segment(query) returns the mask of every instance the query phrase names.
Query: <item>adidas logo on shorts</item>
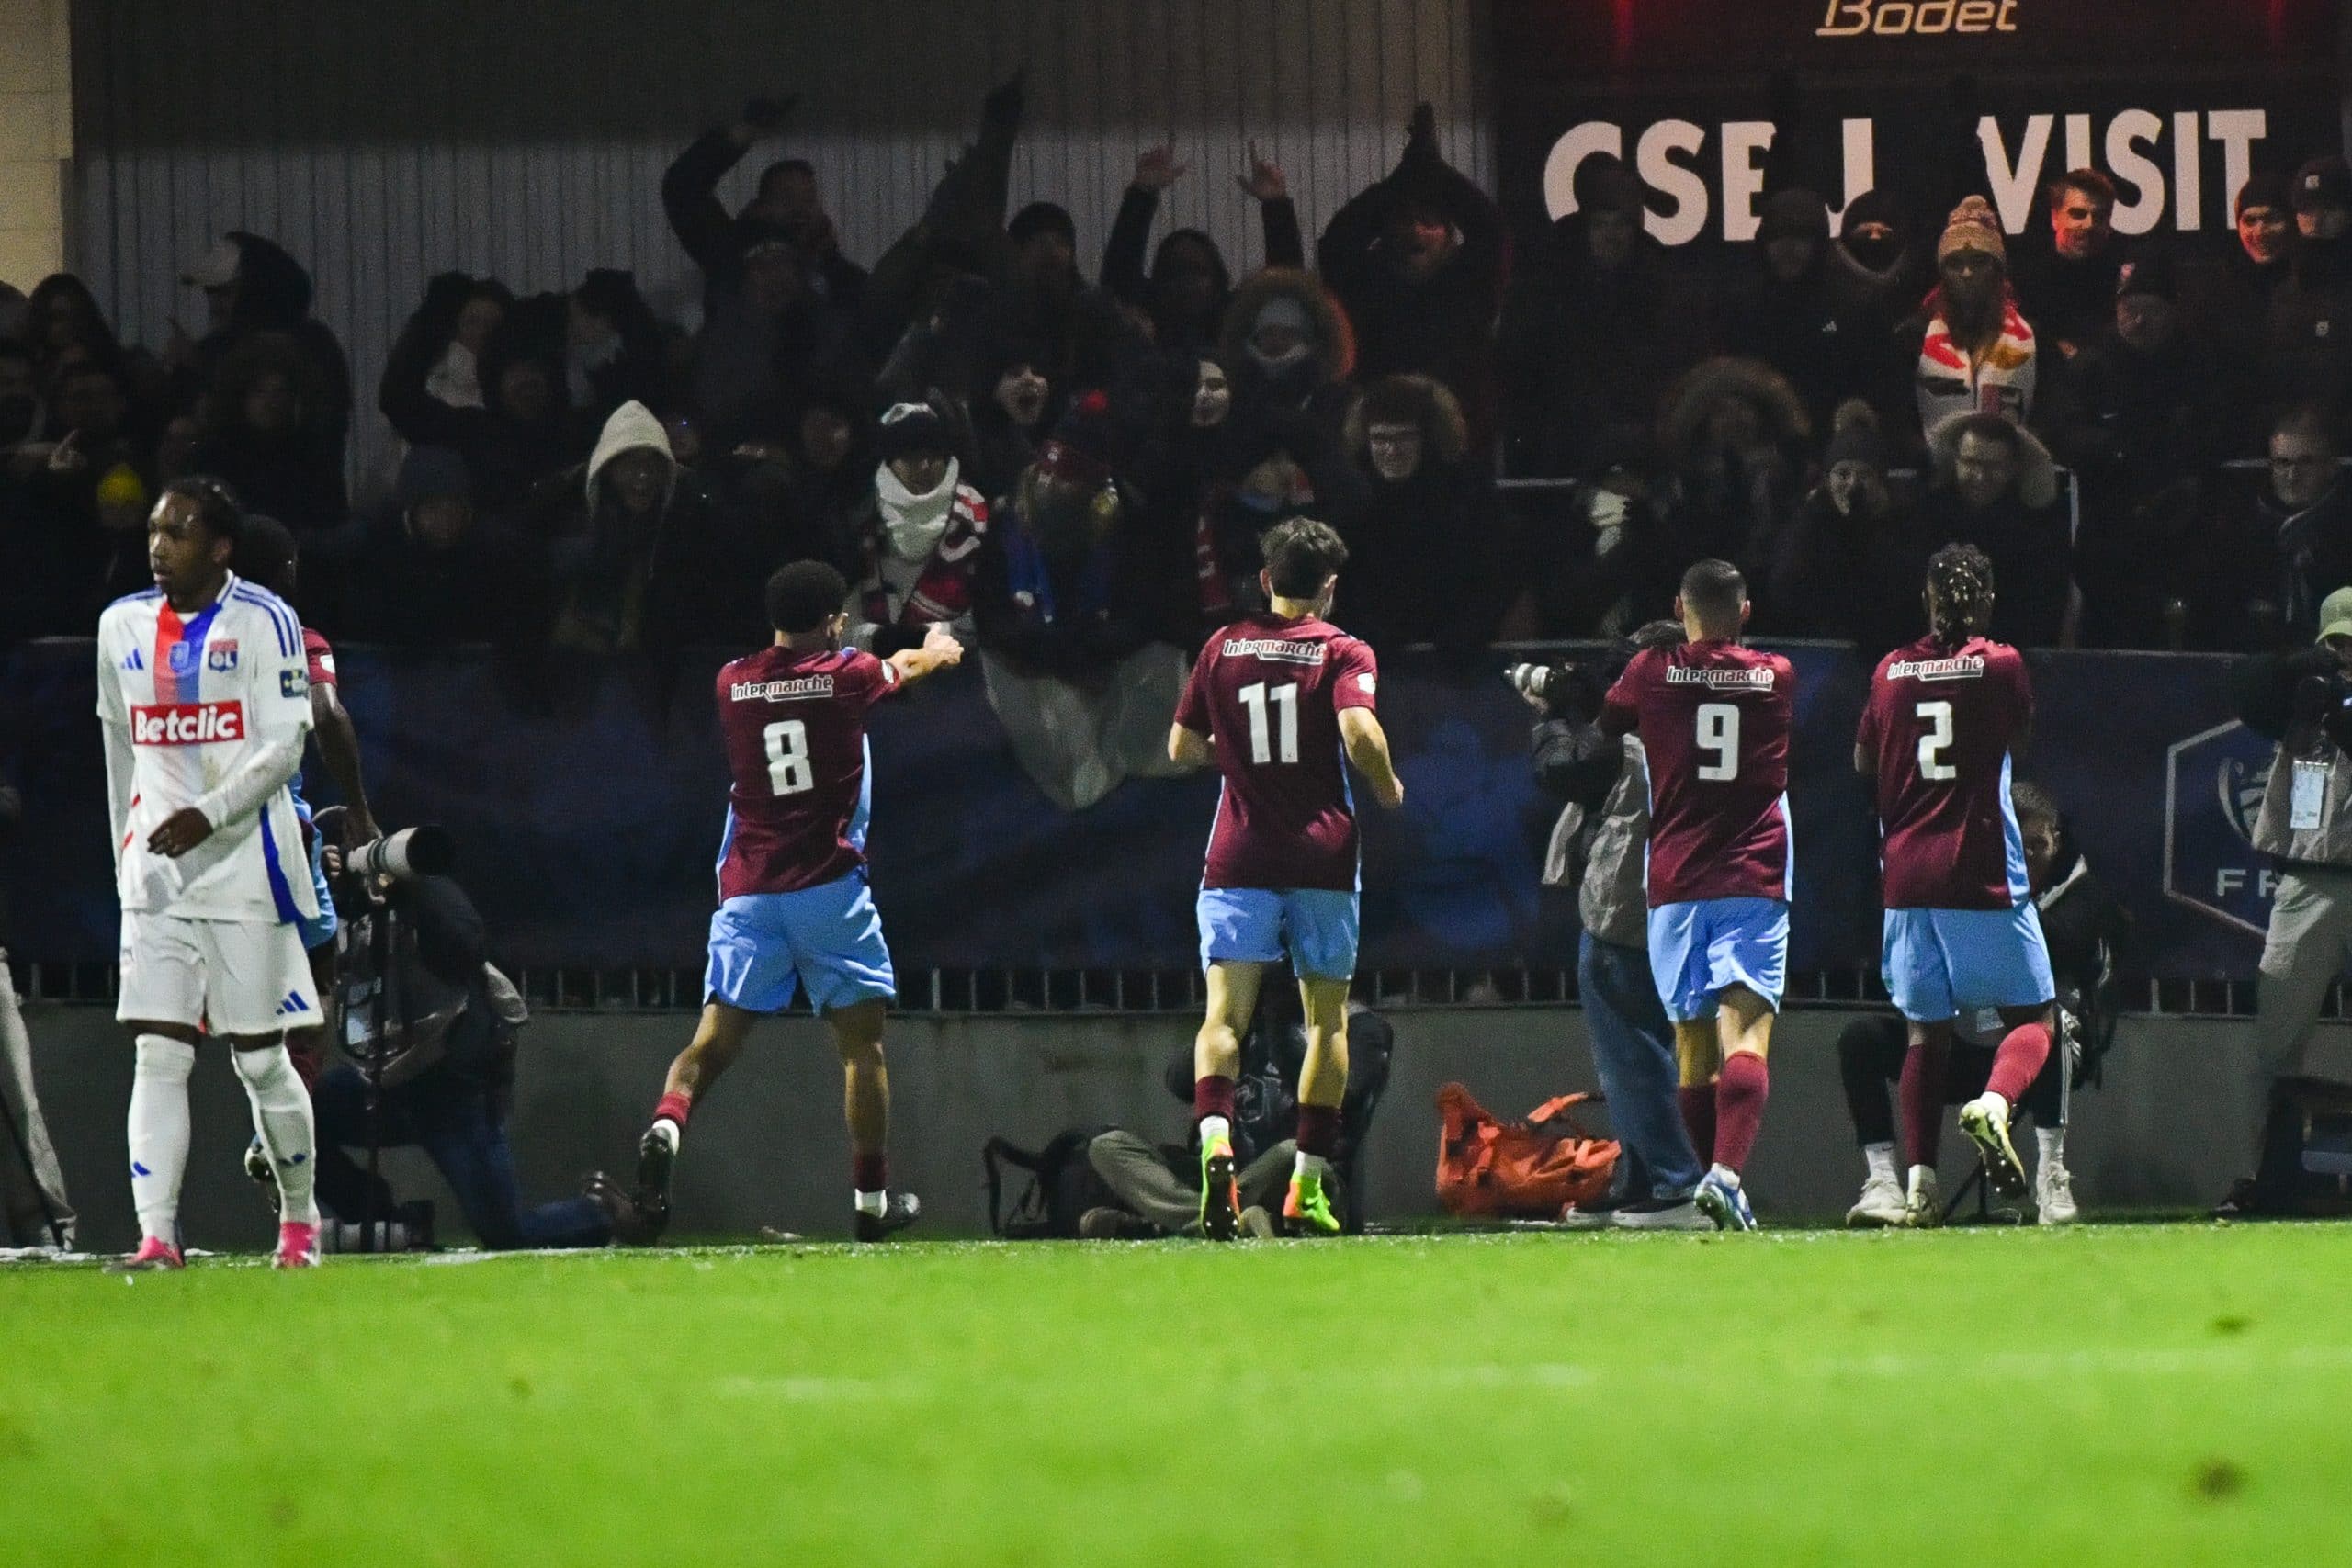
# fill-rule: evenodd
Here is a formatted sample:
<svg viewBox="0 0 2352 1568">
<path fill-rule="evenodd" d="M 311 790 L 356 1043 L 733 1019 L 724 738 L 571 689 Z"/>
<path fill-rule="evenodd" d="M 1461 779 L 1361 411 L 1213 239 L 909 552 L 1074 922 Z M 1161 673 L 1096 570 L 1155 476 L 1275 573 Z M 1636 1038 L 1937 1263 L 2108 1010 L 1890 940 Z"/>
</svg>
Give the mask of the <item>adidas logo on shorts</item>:
<svg viewBox="0 0 2352 1568">
<path fill-rule="evenodd" d="M 281 1017 L 305 1014 L 312 1010 L 311 1003 L 298 991 L 290 991 L 276 1009 L 276 1015 Z"/>
</svg>

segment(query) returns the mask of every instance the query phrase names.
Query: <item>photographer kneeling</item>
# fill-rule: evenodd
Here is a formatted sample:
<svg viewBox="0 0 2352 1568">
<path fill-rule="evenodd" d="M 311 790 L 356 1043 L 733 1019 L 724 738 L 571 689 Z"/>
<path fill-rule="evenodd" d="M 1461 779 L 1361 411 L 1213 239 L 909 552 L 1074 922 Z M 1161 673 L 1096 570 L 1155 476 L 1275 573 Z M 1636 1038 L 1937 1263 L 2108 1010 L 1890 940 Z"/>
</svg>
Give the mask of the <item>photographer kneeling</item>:
<svg viewBox="0 0 2352 1568">
<path fill-rule="evenodd" d="M 369 1146 L 368 1074 L 379 1075 L 373 1129 L 376 1146 L 423 1148 L 452 1190 L 481 1245 L 490 1250 L 604 1246 L 637 1223 L 628 1197 L 595 1177 L 582 1195 L 527 1208 L 522 1201 L 505 1125 L 511 1108 L 518 1032 L 528 1014 L 513 984 L 488 961 L 485 923 L 461 886 L 447 875 L 402 874 L 364 878 L 346 873 L 333 828 L 323 823 L 329 874 L 346 923 L 337 1000 L 336 1057 L 314 1088 L 319 1200 L 332 1215 L 360 1235 L 368 1216 L 401 1223 L 388 1239 L 410 1247 L 430 1246 L 430 1205 L 395 1203 L 390 1189 L 348 1152 Z M 378 930 L 390 918 L 390 963 Z"/>
<path fill-rule="evenodd" d="M 2337 588 L 2321 604 L 2315 647 L 2253 657 L 2233 672 L 2233 694 L 2239 717 L 2250 729 L 2279 742 L 2255 826 L 2254 844 L 2280 872 L 2260 964 L 2252 1087 L 2265 1118 L 2255 1149 L 2256 1175 L 2237 1183 L 2218 1212 L 2226 1214 L 2298 1212 L 2300 1121 L 2289 1098 L 2291 1080 L 2299 1077 L 2327 992 L 2352 953 L 2352 588 Z"/>
</svg>

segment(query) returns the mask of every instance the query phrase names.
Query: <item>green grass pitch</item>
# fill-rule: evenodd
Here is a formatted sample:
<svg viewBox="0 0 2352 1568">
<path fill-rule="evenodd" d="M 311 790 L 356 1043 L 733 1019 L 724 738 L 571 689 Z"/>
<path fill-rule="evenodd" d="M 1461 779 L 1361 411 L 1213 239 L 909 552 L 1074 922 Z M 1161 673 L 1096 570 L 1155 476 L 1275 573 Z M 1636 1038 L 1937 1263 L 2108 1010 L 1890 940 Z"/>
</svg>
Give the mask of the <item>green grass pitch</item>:
<svg viewBox="0 0 2352 1568">
<path fill-rule="evenodd" d="M 2342 1457 L 2352 1397 L 2352 1229 L 2148 1225 L 1922 1235 L 1780 1232 L 1747 1237 L 1429 1236 L 1341 1243 L 818 1247 L 424 1262 L 334 1259 L 308 1276 L 220 1261 L 129 1281 L 79 1268 L 0 1268 L 0 1561 L 20 1564 L 1034 1564 L 2132 1563 L 2136 1567 L 2352 1561 Z"/>
</svg>

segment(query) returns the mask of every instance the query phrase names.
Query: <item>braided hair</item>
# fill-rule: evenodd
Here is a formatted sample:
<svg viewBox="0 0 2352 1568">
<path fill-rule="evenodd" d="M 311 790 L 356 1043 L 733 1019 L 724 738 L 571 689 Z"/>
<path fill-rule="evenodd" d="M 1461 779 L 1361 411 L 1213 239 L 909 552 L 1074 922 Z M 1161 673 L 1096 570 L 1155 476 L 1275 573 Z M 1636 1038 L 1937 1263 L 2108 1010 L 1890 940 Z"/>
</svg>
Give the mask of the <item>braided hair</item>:
<svg viewBox="0 0 2352 1568">
<path fill-rule="evenodd" d="M 1928 565 L 1927 590 L 1932 636 L 1947 648 L 1957 648 L 1973 637 L 1983 635 L 1989 622 L 1994 591 L 1994 574 L 1989 558 L 1974 545 L 1952 543 L 1935 553 Z"/>
</svg>

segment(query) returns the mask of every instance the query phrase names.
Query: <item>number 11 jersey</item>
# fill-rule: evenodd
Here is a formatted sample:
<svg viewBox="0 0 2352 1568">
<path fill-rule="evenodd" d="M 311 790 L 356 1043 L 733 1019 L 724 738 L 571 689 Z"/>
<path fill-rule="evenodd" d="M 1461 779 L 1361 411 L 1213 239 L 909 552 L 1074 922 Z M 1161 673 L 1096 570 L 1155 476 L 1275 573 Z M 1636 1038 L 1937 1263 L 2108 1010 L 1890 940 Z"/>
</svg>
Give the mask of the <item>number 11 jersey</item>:
<svg viewBox="0 0 2352 1568">
<path fill-rule="evenodd" d="M 1182 728 L 1211 738 L 1223 787 L 1207 852 L 1203 887 L 1355 890 L 1358 874 L 1358 831 L 1345 770 L 1337 715 L 1345 708 L 1376 706 L 1377 664 L 1368 645 L 1316 617 L 1288 619 L 1261 611 L 1222 628 L 1207 639 L 1174 716 Z"/>
<path fill-rule="evenodd" d="M 1881 820 L 1883 905 L 1886 908 L 2007 909 L 2022 904 L 2030 893 L 2021 838 L 2010 798 L 2012 752 L 2030 728 L 2033 705 L 2030 676 L 2017 649 L 1978 637 L 1952 649 L 1929 637 L 1890 654 L 1876 669 L 1858 734 L 1858 750 L 1874 760 Z"/>
<path fill-rule="evenodd" d="M 1646 882 L 1650 907 L 1736 897 L 1791 898 L 1792 843 L 1786 795 L 1795 685 L 1792 665 L 1782 657 L 1726 640 L 1705 640 L 1644 651 L 1634 658 L 1605 698 L 1599 723 L 1610 734 L 1637 733 L 1643 743 L 1651 811 Z"/>
<path fill-rule="evenodd" d="M 873 704 L 899 689 L 896 669 L 863 651 L 798 650 L 772 646 L 723 667 L 717 678 L 717 699 L 730 777 L 729 812 L 718 864 L 720 901 L 746 896 L 795 892 L 835 881 L 863 869 L 871 793 L 865 717 Z"/>
</svg>

